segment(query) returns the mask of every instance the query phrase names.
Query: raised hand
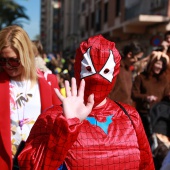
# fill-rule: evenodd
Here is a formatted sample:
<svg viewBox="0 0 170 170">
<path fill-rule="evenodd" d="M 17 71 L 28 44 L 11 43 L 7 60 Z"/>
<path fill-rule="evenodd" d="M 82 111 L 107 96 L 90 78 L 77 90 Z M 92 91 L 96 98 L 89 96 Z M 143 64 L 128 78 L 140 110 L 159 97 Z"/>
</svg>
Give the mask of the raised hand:
<svg viewBox="0 0 170 170">
<path fill-rule="evenodd" d="M 147 96 L 147 101 L 150 103 L 156 101 L 158 97 L 154 96 L 155 95 L 149 95 L 151 96 Z"/>
<path fill-rule="evenodd" d="M 66 93 L 67 97 L 63 97 L 57 88 L 55 91 L 57 95 L 63 104 L 63 107 L 64 115 L 67 119 L 71 118 L 75 118 L 76 117 L 80 119 L 80 121 L 83 121 L 90 113 L 94 104 L 94 96 L 92 93 L 88 98 L 88 100 L 85 106 L 84 100 L 84 96 L 85 82 L 83 78 L 81 81 L 80 86 L 78 90 L 77 89 L 76 80 L 77 79 L 73 78 L 71 80 L 71 88 L 68 81 L 65 81 L 65 83 Z"/>
</svg>

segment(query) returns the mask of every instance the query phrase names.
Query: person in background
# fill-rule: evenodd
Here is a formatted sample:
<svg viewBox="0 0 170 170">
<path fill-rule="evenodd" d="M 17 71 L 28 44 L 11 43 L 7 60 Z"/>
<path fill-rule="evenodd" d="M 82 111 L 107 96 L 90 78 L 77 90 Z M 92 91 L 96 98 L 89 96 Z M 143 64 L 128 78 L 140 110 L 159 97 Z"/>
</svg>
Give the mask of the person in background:
<svg viewBox="0 0 170 170">
<path fill-rule="evenodd" d="M 56 80 L 50 76 L 47 80 L 44 78 L 44 74 L 37 70 L 35 66 L 35 57 L 32 46 L 32 43 L 27 34 L 22 28 L 16 25 L 12 25 L 5 28 L 0 31 L 0 66 L 2 69 L 0 73 L 0 139 L 0 169 L 7 170 L 12 170 L 18 169 L 17 162 L 17 155 L 23 145 L 29 134 L 31 129 L 40 113 L 44 112 L 44 110 L 54 105 L 62 104 L 61 103 L 55 93 L 54 88 L 58 88 Z"/>
<path fill-rule="evenodd" d="M 170 59 L 170 31 L 168 31 L 164 33 L 164 39 L 161 44 L 162 50 L 163 52 L 169 56 Z M 170 83 L 170 61 L 168 66 L 167 73 L 167 77 L 169 81 L 169 85 Z"/>
<path fill-rule="evenodd" d="M 166 31 L 168 32 L 165 32 L 164 36 L 164 40 L 162 41 L 161 46 L 164 48 L 162 49 L 164 53 L 166 53 L 170 58 L 170 31 Z"/>
<path fill-rule="evenodd" d="M 67 69 L 68 71 L 68 75 L 69 73 L 70 78 L 74 77 L 74 69 L 75 57 L 76 56 L 72 55 L 71 56 L 66 58 L 66 61 L 63 66 L 63 70 Z"/>
<path fill-rule="evenodd" d="M 57 74 L 57 75 L 59 82 L 60 91 L 63 96 L 66 97 L 66 92 L 64 84 L 64 83 L 67 79 L 70 83 L 70 76 L 67 69 L 66 69 L 61 72 Z"/>
<path fill-rule="evenodd" d="M 139 43 L 135 42 L 133 42 L 129 44 L 124 46 L 122 52 L 121 56 L 122 58 L 120 68 L 120 72 L 117 78 L 116 83 L 114 88 L 109 95 L 110 99 L 128 104 L 133 105 L 133 103 L 131 97 L 131 93 L 133 78 L 132 72 L 133 70 L 131 68 L 135 62 L 136 62 L 143 56 L 144 52 L 143 48 L 142 47 Z"/>
<path fill-rule="evenodd" d="M 170 149 L 167 154 L 162 163 L 162 165 L 160 169 L 161 170 L 170 170 Z"/>
<path fill-rule="evenodd" d="M 37 68 L 43 72 L 46 73 L 52 73 L 52 72 L 46 65 L 46 63 L 44 59 L 43 58 L 44 50 L 43 52 L 43 47 L 40 41 L 38 40 L 34 40 L 32 41 L 33 45 L 33 49 L 35 56 L 35 62 L 36 68 Z"/>
<path fill-rule="evenodd" d="M 58 54 L 57 56 L 52 53 L 48 53 L 47 56 L 48 62 L 46 62 L 47 67 L 51 70 L 54 75 L 55 73 L 55 71 L 59 64 L 58 59 L 55 57 L 58 57 Z"/>
<path fill-rule="evenodd" d="M 145 56 L 141 58 L 139 58 L 139 60 L 133 64 L 132 69 L 133 67 L 132 72 L 132 81 L 133 79 L 132 83 L 134 81 L 135 77 L 145 70 L 146 67 L 149 59 L 149 55 Z"/>
<path fill-rule="evenodd" d="M 164 98 L 168 97 L 170 93 L 170 89 L 168 81 L 166 74 L 167 67 L 169 62 L 169 56 L 164 53 L 160 51 L 153 51 L 150 55 L 148 63 L 146 70 L 137 76 L 136 77 L 133 83 L 132 92 L 132 98 L 136 104 L 136 108 L 140 115 L 148 138 L 150 140 L 152 134 L 152 130 L 150 118 L 150 109 L 154 104 L 159 102 L 163 100 Z"/>
<path fill-rule="evenodd" d="M 138 170 L 154 170 L 154 166 L 150 148 L 141 120 L 137 111 L 132 106 L 122 103 L 117 103 L 111 100 L 107 97 L 114 85 L 117 76 L 119 72 L 120 61 L 121 57 L 115 46 L 115 43 L 107 40 L 101 35 L 96 35 L 81 43 L 76 52 L 75 65 L 74 63 L 75 77 L 71 81 L 71 88 L 68 81 L 65 82 L 66 94 L 67 97 L 63 97 L 57 89 L 56 93 L 62 102 L 62 106 L 55 106 L 50 108 L 40 115 L 33 128 L 27 141 L 24 149 L 19 156 L 19 164 L 21 170 L 32 169 L 36 170 L 47 169 L 75 169 L 94 170 L 105 169 L 120 170 L 125 169 Z"/>
</svg>

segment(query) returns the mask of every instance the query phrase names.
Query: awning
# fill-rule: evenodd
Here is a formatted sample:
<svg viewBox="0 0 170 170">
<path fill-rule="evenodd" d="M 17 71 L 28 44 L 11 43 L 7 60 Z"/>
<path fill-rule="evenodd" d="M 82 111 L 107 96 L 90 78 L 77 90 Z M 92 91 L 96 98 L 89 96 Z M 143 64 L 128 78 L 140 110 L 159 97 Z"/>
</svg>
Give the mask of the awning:
<svg viewBox="0 0 170 170">
<path fill-rule="evenodd" d="M 147 28 L 152 30 L 153 29 L 158 29 L 164 31 L 170 30 L 170 17 L 161 16 L 157 15 L 140 15 L 130 20 L 126 21 L 125 21 L 121 24 L 119 24 L 113 27 L 113 32 L 122 29 L 123 32 L 126 33 L 145 33 L 146 29 Z"/>
</svg>

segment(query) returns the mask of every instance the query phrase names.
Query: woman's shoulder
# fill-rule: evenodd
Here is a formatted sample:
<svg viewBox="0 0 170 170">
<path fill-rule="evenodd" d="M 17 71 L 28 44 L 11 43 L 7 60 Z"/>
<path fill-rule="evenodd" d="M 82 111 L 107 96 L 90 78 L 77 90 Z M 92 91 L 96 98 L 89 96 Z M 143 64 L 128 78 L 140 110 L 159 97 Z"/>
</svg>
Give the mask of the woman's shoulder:
<svg viewBox="0 0 170 170">
<path fill-rule="evenodd" d="M 6 79 L 10 79 L 9 78 L 8 74 L 4 71 L 0 71 L 0 80 Z"/>
</svg>

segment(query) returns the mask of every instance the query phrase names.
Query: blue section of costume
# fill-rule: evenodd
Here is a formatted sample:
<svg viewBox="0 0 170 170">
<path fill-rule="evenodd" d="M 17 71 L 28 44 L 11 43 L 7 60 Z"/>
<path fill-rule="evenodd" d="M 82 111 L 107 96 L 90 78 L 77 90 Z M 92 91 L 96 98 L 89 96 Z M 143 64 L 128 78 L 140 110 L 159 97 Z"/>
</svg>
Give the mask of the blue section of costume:
<svg viewBox="0 0 170 170">
<path fill-rule="evenodd" d="M 108 128 L 110 124 L 111 122 L 112 124 L 112 117 L 113 115 L 109 116 L 106 117 L 106 122 L 101 122 L 97 121 L 94 117 L 87 117 L 86 120 L 87 120 L 91 123 L 90 124 L 98 126 L 107 134 L 108 134 Z"/>
<path fill-rule="evenodd" d="M 67 168 L 64 162 L 57 170 L 67 170 Z"/>
</svg>

